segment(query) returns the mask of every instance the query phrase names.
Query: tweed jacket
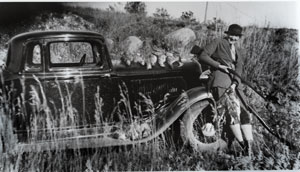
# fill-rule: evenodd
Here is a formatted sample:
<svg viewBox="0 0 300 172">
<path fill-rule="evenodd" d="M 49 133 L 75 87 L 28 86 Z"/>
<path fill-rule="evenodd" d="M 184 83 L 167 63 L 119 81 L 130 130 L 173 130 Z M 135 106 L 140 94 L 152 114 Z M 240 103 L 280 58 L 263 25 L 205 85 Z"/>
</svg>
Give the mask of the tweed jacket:
<svg viewBox="0 0 300 172">
<path fill-rule="evenodd" d="M 212 79 L 210 87 L 214 87 L 227 88 L 234 82 L 238 85 L 238 88 L 240 88 L 241 82 L 240 78 L 237 77 L 230 74 L 225 73 L 219 70 L 218 67 L 220 64 L 225 66 L 232 67 L 240 76 L 242 73 L 244 59 L 241 55 L 240 49 L 236 48 L 236 60 L 234 61 L 231 54 L 229 41 L 223 38 L 219 38 L 214 40 L 209 44 L 204 47 L 203 51 L 198 58 L 199 58 L 199 61 L 204 63 L 212 67 Z"/>
</svg>

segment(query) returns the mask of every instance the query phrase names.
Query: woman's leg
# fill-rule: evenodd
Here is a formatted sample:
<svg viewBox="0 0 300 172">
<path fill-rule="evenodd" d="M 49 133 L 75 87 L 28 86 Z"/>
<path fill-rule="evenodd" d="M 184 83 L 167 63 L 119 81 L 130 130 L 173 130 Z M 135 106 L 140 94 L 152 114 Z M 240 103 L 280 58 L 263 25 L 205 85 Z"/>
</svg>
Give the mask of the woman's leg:
<svg viewBox="0 0 300 172">
<path fill-rule="evenodd" d="M 250 156 L 252 152 L 252 147 L 253 137 L 251 121 L 252 121 L 251 112 L 250 114 L 247 110 L 246 111 L 244 106 L 242 106 L 241 120 L 241 128 L 245 138 L 245 153 Z"/>
<path fill-rule="evenodd" d="M 228 146 L 229 150 L 234 139 L 235 137 L 241 145 L 244 145 L 243 140 L 243 138 L 240 123 L 240 118 L 239 120 L 240 114 L 240 106 L 237 97 L 231 97 L 236 95 L 230 95 L 224 92 L 227 90 L 222 88 L 217 87 L 213 87 L 213 94 L 218 103 L 217 102 L 217 106 L 222 106 L 222 107 L 224 111 L 226 120 L 224 121 L 226 122 L 223 129 L 222 138 L 228 142 Z"/>
</svg>

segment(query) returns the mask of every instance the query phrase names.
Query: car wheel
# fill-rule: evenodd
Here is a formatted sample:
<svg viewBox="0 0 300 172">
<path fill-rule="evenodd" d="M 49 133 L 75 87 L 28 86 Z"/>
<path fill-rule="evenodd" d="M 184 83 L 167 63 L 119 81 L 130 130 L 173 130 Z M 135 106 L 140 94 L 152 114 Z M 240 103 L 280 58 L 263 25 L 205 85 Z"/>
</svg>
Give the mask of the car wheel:
<svg viewBox="0 0 300 172">
<path fill-rule="evenodd" d="M 221 139 L 222 125 L 220 121 L 221 120 L 214 112 L 208 100 L 204 100 L 194 104 L 187 110 L 182 119 L 180 130 L 180 134 L 185 144 L 189 144 L 194 150 L 199 151 L 212 151 L 221 150 L 228 146 L 225 141 Z"/>
</svg>

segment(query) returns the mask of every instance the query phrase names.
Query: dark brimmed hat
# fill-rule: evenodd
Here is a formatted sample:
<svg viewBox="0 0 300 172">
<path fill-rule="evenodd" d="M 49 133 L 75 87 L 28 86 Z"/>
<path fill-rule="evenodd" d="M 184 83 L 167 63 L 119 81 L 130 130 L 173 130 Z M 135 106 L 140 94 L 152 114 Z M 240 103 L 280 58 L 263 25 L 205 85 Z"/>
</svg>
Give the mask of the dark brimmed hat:
<svg viewBox="0 0 300 172">
<path fill-rule="evenodd" d="M 243 30 L 241 26 L 237 24 L 233 24 L 229 26 L 228 31 L 223 32 L 229 35 L 238 36 L 242 36 L 242 30 Z"/>
</svg>

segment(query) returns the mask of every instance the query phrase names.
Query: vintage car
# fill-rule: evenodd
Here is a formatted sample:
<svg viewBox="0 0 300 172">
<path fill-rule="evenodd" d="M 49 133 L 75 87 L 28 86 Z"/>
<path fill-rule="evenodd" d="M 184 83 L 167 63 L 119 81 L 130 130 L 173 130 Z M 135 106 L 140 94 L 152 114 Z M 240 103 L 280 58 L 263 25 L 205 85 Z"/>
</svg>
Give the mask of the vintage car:
<svg viewBox="0 0 300 172">
<path fill-rule="evenodd" d="M 147 142 L 167 132 L 179 136 L 193 147 L 202 150 L 214 150 L 224 146 L 224 141 L 220 138 L 220 134 L 217 129 L 219 124 L 215 117 L 215 103 L 212 96 L 205 88 L 199 78 L 201 71 L 198 63 L 187 61 L 178 66 L 167 66 L 163 67 L 156 65 L 150 70 L 139 64 L 126 65 L 122 63 L 113 63 L 109 54 L 104 37 L 98 33 L 92 32 L 70 31 L 45 31 L 43 32 L 31 32 L 18 35 L 12 38 L 8 43 L 8 51 L 6 65 L 2 71 L 1 80 L 1 122 L 7 124 L 2 126 L 2 151 L 27 151 L 65 149 L 75 149 L 126 145 Z"/>
</svg>

